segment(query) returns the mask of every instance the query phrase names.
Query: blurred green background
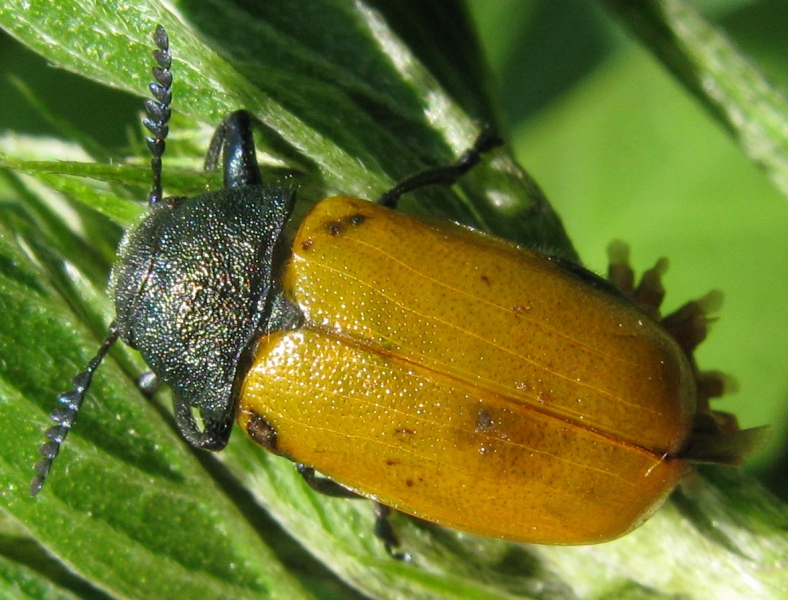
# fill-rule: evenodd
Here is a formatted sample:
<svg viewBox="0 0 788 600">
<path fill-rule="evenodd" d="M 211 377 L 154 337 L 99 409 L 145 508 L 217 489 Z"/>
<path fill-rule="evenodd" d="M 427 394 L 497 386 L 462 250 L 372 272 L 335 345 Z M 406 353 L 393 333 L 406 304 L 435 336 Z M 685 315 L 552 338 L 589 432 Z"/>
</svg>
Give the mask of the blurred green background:
<svg viewBox="0 0 788 600">
<path fill-rule="evenodd" d="M 583 0 L 536 1 L 508 0 L 472 0 L 470 4 L 498 89 L 506 136 L 562 217 L 580 255 L 589 267 L 601 273 L 606 265 L 605 246 L 616 237 L 631 243 L 634 264 L 641 270 L 665 254 L 673 263 L 666 279 L 668 310 L 715 287 L 724 291 L 726 302 L 710 339 L 699 352 L 700 367 L 719 369 L 736 377 L 741 389 L 716 405 L 738 415 L 743 427 L 769 423 L 774 429 L 770 445 L 748 465 L 784 498 L 788 498 L 788 447 L 785 434 L 788 422 L 788 226 L 788 202 L 683 87 L 597 3 Z M 0 128 L 39 134 L 54 134 L 9 80 L 10 75 L 21 80 L 56 113 L 119 153 L 127 146 L 131 131 L 139 130 L 140 100 L 54 68 L 4 34 L 0 38 Z M 783 90 L 788 90 L 788 14 L 783 0 L 698 2 L 708 17 L 726 30 Z"/>
</svg>

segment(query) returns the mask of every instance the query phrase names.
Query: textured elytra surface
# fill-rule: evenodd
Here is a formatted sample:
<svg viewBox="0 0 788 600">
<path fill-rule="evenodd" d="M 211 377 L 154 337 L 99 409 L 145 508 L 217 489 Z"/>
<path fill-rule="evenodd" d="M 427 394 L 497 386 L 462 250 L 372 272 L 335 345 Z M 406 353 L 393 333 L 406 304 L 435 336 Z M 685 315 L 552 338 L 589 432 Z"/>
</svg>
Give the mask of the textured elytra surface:
<svg viewBox="0 0 788 600">
<path fill-rule="evenodd" d="M 667 334 L 635 307 L 543 257 L 450 224 L 422 223 L 358 199 L 337 198 L 320 202 L 301 224 L 285 279 L 285 290 L 305 313 L 304 329 L 270 336 L 262 342 L 241 396 L 241 426 L 257 414 L 276 431 L 277 450 L 351 487 L 406 512 L 456 528 L 492 536 L 545 543 L 589 543 L 617 537 L 643 521 L 661 502 L 685 470 L 683 462 L 669 457 L 686 439 L 694 406 L 692 376 L 685 359 Z"/>
<path fill-rule="evenodd" d="M 621 439 L 662 453 L 678 451 L 694 407 L 692 375 L 680 350 L 662 328 L 620 297 L 594 288 L 552 260 L 447 222 L 421 222 L 360 200 L 333 199 L 319 204 L 304 222 L 294 245 L 294 255 L 284 285 L 311 324 L 360 340 L 424 366 Z M 366 219 L 354 227 L 349 219 L 360 212 Z"/>
</svg>

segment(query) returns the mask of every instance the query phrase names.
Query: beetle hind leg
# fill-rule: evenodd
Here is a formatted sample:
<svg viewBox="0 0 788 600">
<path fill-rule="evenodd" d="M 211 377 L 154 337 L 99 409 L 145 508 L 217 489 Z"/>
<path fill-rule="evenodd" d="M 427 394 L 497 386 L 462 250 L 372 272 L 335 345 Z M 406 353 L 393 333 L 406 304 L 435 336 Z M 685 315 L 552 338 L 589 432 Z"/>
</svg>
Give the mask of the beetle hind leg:
<svg viewBox="0 0 788 600">
<path fill-rule="evenodd" d="M 400 546 L 399 538 L 389 520 L 392 508 L 373 501 L 375 514 L 374 536 L 381 540 L 388 554 L 395 559 L 409 562 L 411 557 L 407 554 L 394 550 Z M 367 499 L 327 477 L 317 476 L 314 469 L 298 462 L 295 467 L 309 487 L 319 493 L 331 497 L 351 499 Z"/>
<path fill-rule="evenodd" d="M 411 562 L 411 556 L 407 553 L 394 550 L 400 546 L 400 541 L 393 526 L 389 520 L 392 510 L 391 508 L 378 502 L 374 502 L 375 518 L 374 535 L 382 541 L 387 552 L 392 558 L 406 562 Z"/>
</svg>

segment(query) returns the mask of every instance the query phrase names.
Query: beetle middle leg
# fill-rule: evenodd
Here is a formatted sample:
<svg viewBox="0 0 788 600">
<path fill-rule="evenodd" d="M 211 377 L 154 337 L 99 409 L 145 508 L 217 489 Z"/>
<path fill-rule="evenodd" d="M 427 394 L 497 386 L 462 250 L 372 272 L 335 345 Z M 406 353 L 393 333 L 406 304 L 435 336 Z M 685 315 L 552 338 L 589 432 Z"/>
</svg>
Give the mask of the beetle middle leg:
<svg viewBox="0 0 788 600">
<path fill-rule="evenodd" d="M 373 501 L 375 514 L 374 535 L 382 541 L 387 552 L 392 558 L 409 562 L 411 557 L 407 554 L 394 550 L 400 546 L 400 541 L 389 520 L 392 508 Z M 295 468 L 312 490 L 327 496 L 350 499 L 367 499 L 328 478 L 316 475 L 314 469 L 298 462 Z"/>
<path fill-rule="evenodd" d="M 160 388 L 162 382 L 154 372 L 150 371 L 146 371 L 137 378 L 136 385 L 138 389 L 148 400 L 152 399 L 155 394 Z"/>
</svg>

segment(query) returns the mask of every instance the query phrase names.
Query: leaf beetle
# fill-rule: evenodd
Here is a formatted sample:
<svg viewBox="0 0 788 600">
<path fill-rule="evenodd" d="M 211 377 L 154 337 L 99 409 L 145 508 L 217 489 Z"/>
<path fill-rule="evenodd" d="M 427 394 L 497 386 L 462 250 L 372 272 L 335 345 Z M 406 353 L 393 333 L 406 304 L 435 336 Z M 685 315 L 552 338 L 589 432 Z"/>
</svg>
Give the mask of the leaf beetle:
<svg viewBox="0 0 788 600">
<path fill-rule="evenodd" d="M 451 185 L 501 142 L 488 130 L 453 164 L 424 171 L 401 182 L 375 202 L 339 196 L 322 200 L 298 223 L 290 224 L 295 192 L 264 185 L 255 156 L 251 116 L 243 110 L 228 115 L 216 130 L 206 157 L 207 170 L 223 165 L 224 189 L 189 198 L 163 198 L 161 176 L 170 112 L 172 78 L 168 36 L 160 25 L 154 33 L 156 66 L 146 106 L 153 179 L 147 216 L 124 236 L 110 281 L 117 314 L 99 351 L 60 399 L 30 489 L 37 495 L 73 423 L 97 367 L 118 337 L 139 351 L 157 378 L 172 387 L 176 425 L 190 445 L 217 451 L 227 445 L 234 421 L 259 445 L 293 460 L 311 487 L 328 494 L 369 497 L 378 503 L 377 533 L 391 553 L 398 540 L 386 519 L 390 508 L 463 531 L 525 542 L 586 545 L 619 537 L 649 518 L 696 460 L 736 465 L 753 444 L 754 430 L 738 431 L 734 418 L 709 410 L 707 399 L 721 393 L 721 378 L 698 371 L 691 353 L 706 334 L 705 306 L 697 301 L 660 320 L 660 265 L 637 286 L 620 248 L 607 282 L 579 266 L 452 223 L 411 217 L 394 210 L 401 195 L 428 185 Z"/>
</svg>

